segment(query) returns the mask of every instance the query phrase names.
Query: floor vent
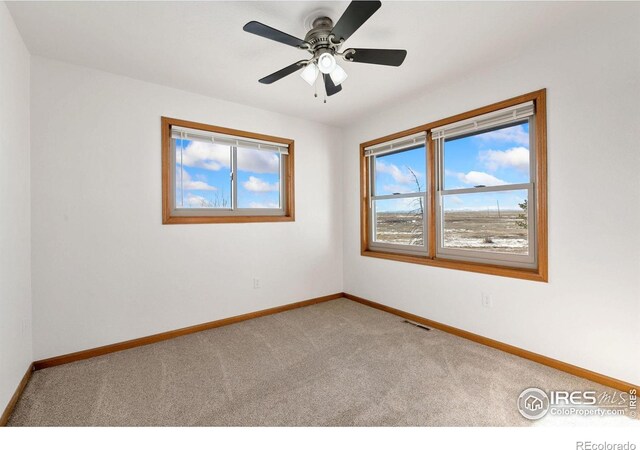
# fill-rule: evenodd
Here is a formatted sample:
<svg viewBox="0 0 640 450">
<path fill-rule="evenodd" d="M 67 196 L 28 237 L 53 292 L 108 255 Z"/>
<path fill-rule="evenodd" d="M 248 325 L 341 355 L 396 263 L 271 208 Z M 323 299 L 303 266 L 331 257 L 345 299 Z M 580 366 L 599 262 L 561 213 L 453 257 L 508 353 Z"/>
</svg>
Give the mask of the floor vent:
<svg viewBox="0 0 640 450">
<path fill-rule="evenodd" d="M 426 326 L 418 323 L 416 323 L 408 320 L 404 320 L 403 322 L 428 331 L 431 329 Z"/>
</svg>

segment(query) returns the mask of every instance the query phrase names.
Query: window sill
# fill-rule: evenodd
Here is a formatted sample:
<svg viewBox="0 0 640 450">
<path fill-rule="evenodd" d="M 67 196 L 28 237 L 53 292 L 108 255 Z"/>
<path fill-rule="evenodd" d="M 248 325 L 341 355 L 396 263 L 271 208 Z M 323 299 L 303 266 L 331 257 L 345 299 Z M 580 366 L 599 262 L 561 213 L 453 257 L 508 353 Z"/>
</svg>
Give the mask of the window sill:
<svg viewBox="0 0 640 450">
<path fill-rule="evenodd" d="M 526 269 L 468 262 L 424 256 L 416 256 L 412 255 L 391 253 L 369 250 L 363 250 L 360 255 L 364 256 L 424 265 L 494 275 L 540 282 L 548 282 L 548 275 L 546 271 L 540 267 L 536 269 Z"/>
<path fill-rule="evenodd" d="M 253 215 L 251 216 L 172 216 L 163 218 L 163 224 L 201 224 L 224 223 L 248 223 L 271 222 L 294 222 L 295 218 L 291 215 L 281 216 L 263 216 Z"/>
</svg>

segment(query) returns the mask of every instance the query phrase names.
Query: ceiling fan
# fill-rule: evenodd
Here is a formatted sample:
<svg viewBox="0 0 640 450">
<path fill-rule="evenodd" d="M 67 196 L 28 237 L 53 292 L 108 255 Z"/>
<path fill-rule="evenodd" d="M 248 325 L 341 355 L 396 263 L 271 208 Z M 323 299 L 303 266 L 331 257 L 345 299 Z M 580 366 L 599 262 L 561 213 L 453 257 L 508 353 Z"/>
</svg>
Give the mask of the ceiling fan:
<svg viewBox="0 0 640 450">
<path fill-rule="evenodd" d="M 345 70 L 337 64 L 336 57 L 340 57 L 344 60 L 350 62 L 374 64 L 392 66 L 401 66 L 407 54 L 406 50 L 386 49 L 351 48 L 341 52 L 340 48 L 348 38 L 370 18 L 381 6 L 381 1 L 352 1 L 335 25 L 329 17 L 317 17 L 303 40 L 268 26 L 256 21 L 251 21 L 244 26 L 243 30 L 253 34 L 307 51 L 313 55 L 309 59 L 296 62 L 259 80 L 262 84 L 270 84 L 304 68 L 300 76 L 310 85 L 314 85 L 321 72 L 327 97 L 333 95 L 343 90 L 341 84 L 347 77 Z"/>
</svg>

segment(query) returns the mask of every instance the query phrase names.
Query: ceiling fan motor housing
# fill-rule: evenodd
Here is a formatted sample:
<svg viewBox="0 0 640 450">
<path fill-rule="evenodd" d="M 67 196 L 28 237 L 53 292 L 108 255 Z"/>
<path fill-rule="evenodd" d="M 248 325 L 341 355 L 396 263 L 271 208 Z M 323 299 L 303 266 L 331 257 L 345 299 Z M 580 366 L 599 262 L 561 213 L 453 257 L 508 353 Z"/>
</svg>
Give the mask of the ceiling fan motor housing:
<svg viewBox="0 0 640 450">
<path fill-rule="evenodd" d="M 328 49 L 337 50 L 339 44 L 337 45 L 330 40 L 331 32 L 334 26 L 333 21 L 328 17 L 318 17 L 313 21 L 312 26 L 313 27 L 306 35 L 304 40 L 309 43 L 311 48 L 308 50 L 317 57 L 319 57 L 323 49 Z"/>
</svg>

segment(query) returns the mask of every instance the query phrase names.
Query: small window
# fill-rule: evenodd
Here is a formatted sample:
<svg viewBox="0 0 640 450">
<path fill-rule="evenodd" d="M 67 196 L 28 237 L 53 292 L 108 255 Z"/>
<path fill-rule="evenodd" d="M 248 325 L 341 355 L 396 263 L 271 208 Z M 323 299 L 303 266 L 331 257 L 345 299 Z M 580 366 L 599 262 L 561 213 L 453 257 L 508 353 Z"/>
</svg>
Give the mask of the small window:
<svg viewBox="0 0 640 450">
<path fill-rule="evenodd" d="M 427 254 L 427 233 L 426 229 L 427 205 L 426 191 L 427 187 L 427 158 L 425 132 L 393 142 L 367 148 L 366 153 L 369 160 L 371 177 L 371 222 L 372 228 L 370 245 L 371 249 L 392 250 L 404 253 Z"/>
<path fill-rule="evenodd" d="M 541 90 L 382 138 L 361 144 L 361 253 L 365 256 L 547 282 L 546 116 L 546 92 Z"/>
<path fill-rule="evenodd" d="M 293 141 L 285 139 L 171 119 L 163 118 L 163 223 L 201 223 L 279 221 L 293 220 Z"/>
</svg>

